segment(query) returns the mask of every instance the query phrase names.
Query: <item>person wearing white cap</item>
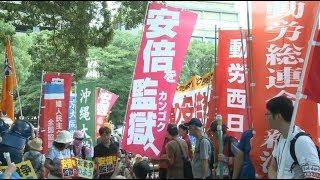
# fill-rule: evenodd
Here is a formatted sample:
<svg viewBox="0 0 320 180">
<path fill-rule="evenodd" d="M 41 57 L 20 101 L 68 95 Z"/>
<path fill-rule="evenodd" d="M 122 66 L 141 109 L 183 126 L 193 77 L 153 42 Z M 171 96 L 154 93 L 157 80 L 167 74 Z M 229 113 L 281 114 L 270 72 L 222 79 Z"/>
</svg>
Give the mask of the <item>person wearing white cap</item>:
<svg viewBox="0 0 320 180">
<path fill-rule="evenodd" d="M 62 159 L 66 159 L 70 158 L 74 156 L 72 150 L 69 149 L 70 144 L 73 140 L 72 134 L 68 131 L 64 130 L 60 131 L 56 139 L 53 143 L 51 148 L 50 148 L 46 158 L 45 165 L 45 166 L 49 171 L 48 179 L 61 179 L 62 177 L 61 170 L 61 166 L 60 162 Z"/>
<path fill-rule="evenodd" d="M 29 161 L 31 162 L 36 174 L 37 174 L 38 178 L 41 179 L 44 177 L 44 171 L 45 155 L 40 152 L 43 149 L 42 144 L 42 140 L 39 138 L 35 138 L 33 139 L 28 141 L 28 145 L 30 150 L 25 153 L 23 157 L 23 161 L 31 160 Z"/>
</svg>

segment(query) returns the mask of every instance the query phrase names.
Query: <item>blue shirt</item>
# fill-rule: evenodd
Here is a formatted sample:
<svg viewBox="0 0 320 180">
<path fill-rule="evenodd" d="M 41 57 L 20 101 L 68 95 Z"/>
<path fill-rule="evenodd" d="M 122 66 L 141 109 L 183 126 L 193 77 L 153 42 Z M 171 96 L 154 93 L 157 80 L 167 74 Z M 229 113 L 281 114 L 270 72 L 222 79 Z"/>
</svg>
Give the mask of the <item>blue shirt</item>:
<svg viewBox="0 0 320 180">
<path fill-rule="evenodd" d="M 240 173 L 239 179 L 255 179 L 255 171 L 254 167 L 250 158 L 250 154 L 251 148 L 250 140 L 253 136 L 252 130 L 248 130 L 244 132 L 243 132 L 242 136 L 238 145 L 239 150 L 240 150 L 244 153 L 244 157 L 243 162 Z"/>
</svg>

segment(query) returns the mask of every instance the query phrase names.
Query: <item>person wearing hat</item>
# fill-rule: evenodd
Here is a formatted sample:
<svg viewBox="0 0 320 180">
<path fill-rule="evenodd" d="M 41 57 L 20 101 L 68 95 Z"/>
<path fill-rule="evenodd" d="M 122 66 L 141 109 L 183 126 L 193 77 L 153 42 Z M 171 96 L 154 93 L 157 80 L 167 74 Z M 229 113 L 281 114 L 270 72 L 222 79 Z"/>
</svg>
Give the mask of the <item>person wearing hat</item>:
<svg viewBox="0 0 320 180">
<path fill-rule="evenodd" d="M 235 148 L 237 147 L 238 141 L 237 139 L 227 134 L 227 126 L 224 124 L 222 124 L 222 128 L 223 148 L 223 154 L 218 154 L 218 151 L 215 152 L 217 152 L 215 156 L 217 157 L 218 161 L 224 163 L 224 178 L 232 178 L 234 161 L 235 153 Z M 216 120 L 212 122 L 209 129 L 212 133 L 214 137 L 215 142 L 214 142 L 216 150 L 217 148 L 218 150 L 218 129 L 217 131 L 218 121 Z"/>
<path fill-rule="evenodd" d="M 85 146 L 83 142 L 83 141 L 85 137 L 85 133 L 83 131 L 79 130 L 76 130 L 73 135 L 73 139 L 74 139 L 71 146 L 72 150 L 73 150 L 74 156 L 83 159 L 87 159 L 87 160 L 93 157 L 93 148 Z"/>
<path fill-rule="evenodd" d="M 40 152 L 43 149 L 42 144 L 42 140 L 39 138 L 35 138 L 33 139 L 28 141 L 28 143 L 29 151 L 26 152 L 23 157 L 23 161 L 31 160 L 30 161 L 39 179 L 42 179 L 44 176 L 44 171 L 45 155 Z"/>
<path fill-rule="evenodd" d="M 69 149 L 70 144 L 73 140 L 72 134 L 68 131 L 64 130 L 59 132 L 56 139 L 53 143 L 51 148 L 50 148 L 46 157 L 45 164 L 45 166 L 49 171 L 48 179 L 61 179 L 62 177 L 61 170 L 61 166 L 60 162 L 62 159 L 66 159 L 70 158 L 74 156 L 73 152 Z"/>
<path fill-rule="evenodd" d="M 203 132 L 202 127 L 203 126 L 200 120 L 196 118 L 193 118 L 187 123 L 184 124 L 189 128 L 190 134 L 196 138 L 196 143 L 195 150 L 192 162 L 193 174 L 194 178 L 199 179 L 197 178 L 204 179 L 212 179 L 212 172 L 210 168 L 210 162 L 212 154 L 212 148 L 213 148 L 210 141 Z"/>
</svg>

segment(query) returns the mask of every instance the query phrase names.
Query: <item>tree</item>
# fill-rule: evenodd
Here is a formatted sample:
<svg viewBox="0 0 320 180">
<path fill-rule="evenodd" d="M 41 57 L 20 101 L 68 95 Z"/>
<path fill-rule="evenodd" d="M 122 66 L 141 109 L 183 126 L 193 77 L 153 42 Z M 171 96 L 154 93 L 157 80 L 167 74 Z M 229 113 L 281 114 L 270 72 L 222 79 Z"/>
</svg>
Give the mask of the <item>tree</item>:
<svg viewBox="0 0 320 180">
<path fill-rule="evenodd" d="M 148 1 L 121 1 L 123 2 L 118 2 L 120 5 L 117 11 L 117 13 L 115 19 L 115 23 L 117 23 L 123 25 L 124 25 L 125 29 L 128 29 L 135 28 L 139 25 L 144 23 L 143 22 L 145 16 L 146 10 L 148 3 Z"/>
<path fill-rule="evenodd" d="M 86 59 L 88 54 L 88 46 L 104 47 L 107 46 L 111 39 L 113 34 L 113 27 L 111 23 L 111 17 L 110 12 L 107 7 L 107 2 L 103 1 L 36 1 L 23 1 L 19 4 L 15 4 L 11 2 L 0 1 L 0 5 L 3 10 L 0 14 L 0 18 L 5 20 L 5 22 L 11 22 L 16 26 L 26 26 L 30 28 L 36 26 L 45 27 L 54 31 L 47 38 L 46 36 L 47 43 L 55 49 L 54 54 L 50 54 L 46 59 L 52 62 L 55 61 L 62 64 L 68 60 L 68 64 L 72 64 L 74 69 L 75 68 L 80 70 L 75 73 L 75 78 L 78 79 L 85 76 L 87 63 Z"/>
<path fill-rule="evenodd" d="M 207 73 L 211 71 L 212 71 L 214 58 L 214 44 L 208 42 L 204 42 L 196 40 L 192 40 L 190 44 L 185 58 L 183 68 L 181 73 L 179 82 L 182 84 L 188 81 L 191 76 L 193 76 L 197 75 L 202 76 Z"/>
<path fill-rule="evenodd" d="M 133 72 L 138 51 L 140 38 L 139 35 L 133 35 L 128 32 L 122 31 L 116 31 L 115 35 L 110 45 L 105 48 L 99 48 L 93 47 L 89 49 L 89 58 L 93 59 L 98 61 L 99 65 L 98 71 L 100 72 L 100 77 L 95 80 L 97 86 L 108 90 L 120 96 L 112 109 L 112 112 L 109 118 L 115 125 L 119 125 L 123 123 L 126 109 L 127 102 L 131 84 Z"/>
</svg>

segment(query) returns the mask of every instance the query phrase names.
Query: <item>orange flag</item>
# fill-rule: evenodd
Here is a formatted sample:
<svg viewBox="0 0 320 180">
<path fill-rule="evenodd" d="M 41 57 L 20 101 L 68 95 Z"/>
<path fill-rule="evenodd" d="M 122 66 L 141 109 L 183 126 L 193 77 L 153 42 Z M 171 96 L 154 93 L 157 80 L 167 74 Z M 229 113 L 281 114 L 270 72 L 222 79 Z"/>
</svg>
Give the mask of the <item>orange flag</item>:
<svg viewBox="0 0 320 180">
<path fill-rule="evenodd" d="M 16 81 L 14 63 L 12 54 L 11 45 L 9 40 L 8 39 L 5 43 L 5 50 L 4 69 L 4 75 L 2 87 L 2 91 L 1 110 L 3 114 L 5 114 L 14 121 L 14 107 L 13 94 L 14 88 L 16 85 Z"/>
</svg>

